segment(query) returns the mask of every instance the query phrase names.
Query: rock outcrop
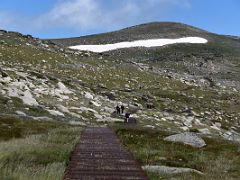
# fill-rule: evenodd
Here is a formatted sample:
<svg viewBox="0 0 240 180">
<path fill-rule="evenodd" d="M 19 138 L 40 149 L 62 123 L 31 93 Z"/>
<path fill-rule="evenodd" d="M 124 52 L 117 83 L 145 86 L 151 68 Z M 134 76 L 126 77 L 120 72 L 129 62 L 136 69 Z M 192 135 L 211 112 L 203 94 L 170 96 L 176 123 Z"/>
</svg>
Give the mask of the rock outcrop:
<svg viewBox="0 0 240 180">
<path fill-rule="evenodd" d="M 166 141 L 177 142 L 181 142 L 185 144 L 189 145 L 193 147 L 200 148 L 206 146 L 206 143 L 205 142 L 201 137 L 194 133 L 188 132 L 186 132 L 184 133 L 172 135 L 163 139 Z"/>
</svg>

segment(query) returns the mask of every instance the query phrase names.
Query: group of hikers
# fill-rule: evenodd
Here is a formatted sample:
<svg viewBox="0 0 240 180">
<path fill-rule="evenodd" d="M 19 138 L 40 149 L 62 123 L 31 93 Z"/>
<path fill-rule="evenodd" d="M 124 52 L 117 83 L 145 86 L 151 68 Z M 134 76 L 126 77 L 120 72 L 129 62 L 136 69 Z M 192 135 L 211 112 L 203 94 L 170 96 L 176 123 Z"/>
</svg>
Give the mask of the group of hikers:
<svg viewBox="0 0 240 180">
<path fill-rule="evenodd" d="M 117 114 L 121 114 L 122 113 L 123 114 L 124 113 L 124 109 L 125 109 L 124 105 L 120 105 L 122 106 L 120 108 L 117 104 L 116 108 Z"/>
<path fill-rule="evenodd" d="M 123 114 L 125 109 L 124 105 L 121 105 L 120 108 L 117 104 L 116 109 L 116 111 L 118 115 Z M 123 122 L 127 123 L 130 117 L 130 113 L 128 112 L 126 112 L 125 115 L 125 121 Z"/>
</svg>

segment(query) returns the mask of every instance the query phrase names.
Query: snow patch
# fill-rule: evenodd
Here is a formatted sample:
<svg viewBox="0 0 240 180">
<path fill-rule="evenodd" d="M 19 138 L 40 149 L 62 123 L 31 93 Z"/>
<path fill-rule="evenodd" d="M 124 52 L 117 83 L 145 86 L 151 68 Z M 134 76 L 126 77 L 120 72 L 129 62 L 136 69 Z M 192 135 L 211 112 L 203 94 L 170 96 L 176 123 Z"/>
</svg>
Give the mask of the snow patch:
<svg viewBox="0 0 240 180">
<path fill-rule="evenodd" d="M 209 41 L 205 39 L 200 37 L 183 37 L 185 38 L 171 39 L 154 39 L 144 40 L 140 40 L 129 42 L 123 42 L 112 44 L 94 45 L 83 45 L 71 46 L 68 48 L 72 49 L 88 51 L 95 52 L 104 52 L 119 49 L 123 48 L 142 47 L 159 47 L 172 44 L 181 43 L 191 43 L 195 44 L 195 43 L 199 44 L 203 44 L 208 42 Z"/>
</svg>

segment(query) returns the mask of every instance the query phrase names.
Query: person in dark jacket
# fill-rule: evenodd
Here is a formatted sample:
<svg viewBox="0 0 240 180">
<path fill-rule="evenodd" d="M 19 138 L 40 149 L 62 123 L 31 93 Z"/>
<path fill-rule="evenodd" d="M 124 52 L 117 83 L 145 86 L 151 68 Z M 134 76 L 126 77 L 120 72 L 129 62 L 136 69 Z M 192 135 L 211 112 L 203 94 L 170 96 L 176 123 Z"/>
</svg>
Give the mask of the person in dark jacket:
<svg viewBox="0 0 240 180">
<path fill-rule="evenodd" d="M 121 113 L 123 114 L 124 113 L 124 109 L 125 109 L 124 105 L 121 105 Z"/>
<path fill-rule="evenodd" d="M 130 116 L 130 113 L 126 112 L 128 113 L 125 113 L 125 123 L 127 123 Z"/>
<path fill-rule="evenodd" d="M 116 108 L 117 114 L 120 114 L 120 108 L 117 104 Z"/>
</svg>

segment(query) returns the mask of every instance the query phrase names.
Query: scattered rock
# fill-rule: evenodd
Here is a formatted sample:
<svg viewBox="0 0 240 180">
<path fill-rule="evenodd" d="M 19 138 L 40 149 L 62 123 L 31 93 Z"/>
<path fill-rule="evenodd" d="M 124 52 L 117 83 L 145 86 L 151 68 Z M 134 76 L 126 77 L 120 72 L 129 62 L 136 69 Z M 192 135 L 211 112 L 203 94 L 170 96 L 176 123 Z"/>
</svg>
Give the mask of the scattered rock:
<svg viewBox="0 0 240 180">
<path fill-rule="evenodd" d="M 25 113 L 21 111 L 16 111 L 15 113 L 18 115 L 23 116 L 27 116 L 26 113 Z"/>
<path fill-rule="evenodd" d="M 190 129 L 188 127 L 184 126 L 179 128 L 182 129 L 184 131 L 188 131 Z"/>
<path fill-rule="evenodd" d="M 234 132 L 228 132 L 230 131 L 226 132 L 222 135 L 224 139 L 231 141 L 240 142 L 240 135 Z"/>
<path fill-rule="evenodd" d="M 0 78 L 0 83 L 6 83 L 6 84 L 10 83 L 12 79 L 9 77 L 3 77 L 5 78 Z"/>
<path fill-rule="evenodd" d="M 58 85 L 58 89 L 56 89 L 60 92 L 58 93 L 67 94 L 72 94 L 73 92 L 68 89 L 62 82 L 58 82 L 57 87 Z"/>
<path fill-rule="evenodd" d="M 92 94 L 88 92 L 85 92 L 85 98 L 93 100 L 94 98 Z"/>
<path fill-rule="evenodd" d="M 106 92 L 102 94 L 108 97 L 107 98 L 110 100 L 114 100 L 112 101 L 116 100 L 116 96 L 114 92 Z"/>
<path fill-rule="evenodd" d="M 156 127 L 152 125 L 146 125 L 143 127 L 150 128 L 154 129 Z"/>
<path fill-rule="evenodd" d="M 44 116 L 42 117 L 31 117 L 35 120 L 42 121 L 52 121 L 54 119 Z"/>
<path fill-rule="evenodd" d="M 70 114 L 71 112 L 67 109 L 69 108 L 67 108 L 62 105 L 57 105 L 57 107 L 61 112 Z"/>
<path fill-rule="evenodd" d="M 164 118 L 169 121 L 174 121 L 175 120 L 173 116 L 169 116 Z"/>
<path fill-rule="evenodd" d="M 221 129 L 214 124 L 211 126 L 209 126 L 213 129 L 219 131 L 221 131 Z"/>
<path fill-rule="evenodd" d="M 115 118 L 107 117 L 103 119 L 98 119 L 97 122 L 124 122 L 124 120 L 122 119 Z"/>
<path fill-rule="evenodd" d="M 202 129 L 198 129 L 199 132 L 203 134 L 207 134 L 205 135 L 210 134 L 211 134 L 210 130 L 208 128 L 204 128 Z"/>
<path fill-rule="evenodd" d="M 103 118 L 103 116 L 99 114 L 94 114 L 94 115 L 98 120 L 102 120 Z"/>
<path fill-rule="evenodd" d="M 113 108 L 105 107 L 102 109 L 101 110 L 101 111 L 109 113 L 113 113 L 114 111 L 114 109 Z"/>
<path fill-rule="evenodd" d="M 129 84 L 125 84 L 125 86 L 124 84 L 125 88 L 130 88 Z"/>
<path fill-rule="evenodd" d="M 221 127 L 221 123 L 217 122 L 213 124 L 215 125 L 214 126 L 218 128 L 219 130 Z"/>
<path fill-rule="evenodd" d="M 88 102 L 96 107 L 100 107 L 102 105 L 94 101 L 93 101 Z"/>
<path fill-rule="evenodd" d="M 96 114 L 98 114 L 98 112 L 93 109 L 85 107 L 81 107 L 78 109 L 82 112 L 90 112 Z"/>
<path fill-rule="evenodd" d="M 61 112 L 54 110 L 47 110 L 51 115 L 56 116 L 60 116 L 64 117 L 65 115 Z"/>
<path fill-rule="evenodd" d="M 171 174 L 187 173 L 189 172 L 190 173 L 195 173 L 200 175 L 204 175 L 203 173 L 197 170 L 189 168 L 182 168 L 176 167 L 160 166 L 143 166 L 142 168 L 147 171 L 155 173 Z"/>
<path fill-rule="evenodd" d="M 166 141 L 177 142 L 181 142 L 185 144 L 190 145 L 190 146 L 200 148 L 205 146 L 206 144 L 204 140 L 196 134 L 191 132 L 186 132 L 184 133 L 172 135 L 163 139 Z"/>
<path fill-rule="evenodd" d="M 8 77 L 9 75 L 4 71 L 0 68 L 0 75 L 4 78 Z"/>
<path fill-rule="evenodd" d="M 21 100 L 22 98 L 23 103 L 30 106 L 38 106 L 39 105 L 37 101 L 35 100 L 37 99 L 34 99 L 30 91 L 28 90 L 27 90 L 22 94 L 24 95 L 19 97 Z"/>
<path fill-rule="evenodd" d="M 85 126 L 87 125 L 83 122 L 79 121 L 69 121 L 70 126 L 71 125 L 76 125 Z"/>
</svg>

